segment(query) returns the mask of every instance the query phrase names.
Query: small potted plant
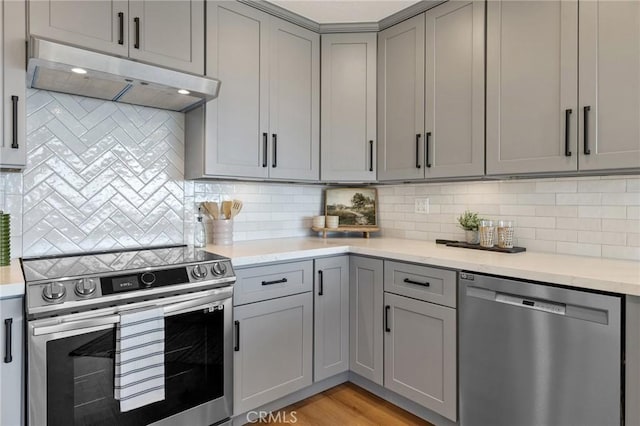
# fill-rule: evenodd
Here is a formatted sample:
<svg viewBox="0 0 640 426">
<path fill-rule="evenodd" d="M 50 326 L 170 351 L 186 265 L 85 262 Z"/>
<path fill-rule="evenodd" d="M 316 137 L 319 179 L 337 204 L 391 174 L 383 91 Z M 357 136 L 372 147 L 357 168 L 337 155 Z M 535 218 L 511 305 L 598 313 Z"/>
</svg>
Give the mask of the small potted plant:
<svg viewBox="0 0 640 426">
<path fill-rule="evenodd" d="M 472 244 L 478 244 L 479 242 L 478 230 L 481 219 L 477 213 L 473 212 L 467 210 L 457 218 L 460 227 L 465 230 L 465 239 L 467 243 Z"/>
</svg>

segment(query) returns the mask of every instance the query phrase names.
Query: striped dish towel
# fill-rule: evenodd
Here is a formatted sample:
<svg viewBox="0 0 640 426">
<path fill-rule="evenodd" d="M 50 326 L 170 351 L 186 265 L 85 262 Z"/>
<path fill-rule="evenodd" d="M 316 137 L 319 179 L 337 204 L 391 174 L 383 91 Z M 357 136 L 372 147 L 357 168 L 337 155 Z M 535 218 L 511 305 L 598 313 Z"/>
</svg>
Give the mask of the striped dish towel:
<svg viewBox="0 0 640 426">
<path fill-rule="evenodd" d="M 116 332 L 114 398 L 120 401 L 120 411 L 125 412 L 165 399 L 165 393 L 164 336 L 164 310 L 159 308 L 121 312 Z"/>
</svg>

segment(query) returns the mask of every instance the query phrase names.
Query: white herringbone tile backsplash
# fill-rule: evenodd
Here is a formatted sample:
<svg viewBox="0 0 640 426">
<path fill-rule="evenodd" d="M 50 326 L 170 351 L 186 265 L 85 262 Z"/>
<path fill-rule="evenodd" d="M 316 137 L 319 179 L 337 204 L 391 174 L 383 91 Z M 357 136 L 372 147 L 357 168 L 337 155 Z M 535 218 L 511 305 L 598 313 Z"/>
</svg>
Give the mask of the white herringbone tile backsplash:
<svg viewBox="0 0 640 426">
<path fill-rule="evenodd" d="M 23 210 L 22 233 L 23 255 L 34 255 L 174 243 L 182 243 L 184 239 L 184 172 L 184 118 L 183 114 L 44 91 L 29 90 L 27 104 L 27 166 L 23 178 Z"/>
</svg>

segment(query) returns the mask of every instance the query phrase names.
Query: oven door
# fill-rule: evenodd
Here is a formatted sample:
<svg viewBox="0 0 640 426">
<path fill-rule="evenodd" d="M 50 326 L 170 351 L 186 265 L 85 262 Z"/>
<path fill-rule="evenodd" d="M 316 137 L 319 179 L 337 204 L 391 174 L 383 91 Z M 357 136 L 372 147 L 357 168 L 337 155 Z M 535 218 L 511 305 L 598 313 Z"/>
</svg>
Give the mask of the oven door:
<svg viewBox="0 0 640 426">
<path fill-rule="evenodd" d="M 29 424 L 34 426 L 73 425 L 93 426 L 102 425 L 174 425 L 178 424 L 199 425 L 210 425 L 230 417 L 232 407 L 232 317 L 231 290 L 216 289 L 207 291 L 126 305 L 127 310 L 161 305 L 165 312 L 165 399 L 134 410 L 122 413 L 118 401 L 114 399 L 114 361 L 116 326 L 122 307 L 117 307 L 47 319 L 31 321 L 28 327 L 28 366 Z"/>
</svg>

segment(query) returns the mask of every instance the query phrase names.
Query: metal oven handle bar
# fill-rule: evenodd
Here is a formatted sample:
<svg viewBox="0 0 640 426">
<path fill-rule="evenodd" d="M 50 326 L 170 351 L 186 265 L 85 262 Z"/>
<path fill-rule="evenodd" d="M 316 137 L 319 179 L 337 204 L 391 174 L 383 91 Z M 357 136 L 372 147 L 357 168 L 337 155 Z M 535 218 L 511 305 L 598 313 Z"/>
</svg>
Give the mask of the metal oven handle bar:
<svg viewBox="0 0 640 426">
<path fill-rule="evenodd" d="M 133 304 L 127 306 L 128 309 L 120 311 L 119 313 L 82 319 L 67 321 L 62 320 L 62 322 L 57 324 L 48 326 L 34 327 L 33 332 L 34 336 L 42 335 L 94 327 L 112 324 L 117 324 L 120 320 L 120 314 L 142 306 Z M 162 306 L 166 317 L 213 307 L 224 304 L 225 299 L 221 299 L 219 295 L 214 295 L 207 297 L 200 297 L 190 300 Z M 145 307 L 161 306 L 163 305 L 149 305 L 147 303 Z"/>
</svg>

